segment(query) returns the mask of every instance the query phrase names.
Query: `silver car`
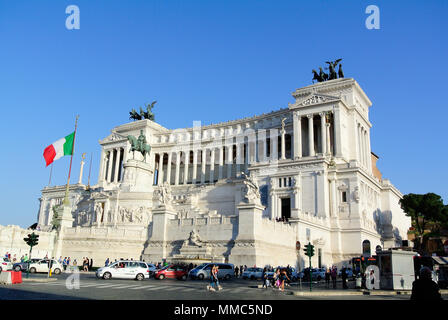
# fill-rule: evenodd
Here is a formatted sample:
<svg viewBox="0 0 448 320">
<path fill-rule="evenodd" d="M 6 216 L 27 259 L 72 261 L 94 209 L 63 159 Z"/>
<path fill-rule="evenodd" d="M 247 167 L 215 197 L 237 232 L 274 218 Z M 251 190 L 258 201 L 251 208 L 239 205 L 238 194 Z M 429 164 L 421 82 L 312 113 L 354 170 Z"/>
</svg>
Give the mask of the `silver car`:
<svg viewBox="0 0 448 320">
<path fill-rule="evenodd" d="M 151 266 L 145 262 L 141 261 L 126 260 L 122 260 L 110 264 L 107 266 L 100 268 L 96 271 L 96 277 L 108 280 L 112 278 L 127 279 L 135 279 L 140 281 L 146 279 L 150 278 L 151 272 Z"/>
<path fill-rule="evenodd" d="M 189 271 L 189 277 L 193 279 L 201 279 L 199 280 L 210 278 L 210 272 L 213 265 L 217 265 L 218 267 L 218 278 L 227 280 L 234 276 L 234 266 L 233 264 L 221 263 L 204 263 Z"/>
</svg>

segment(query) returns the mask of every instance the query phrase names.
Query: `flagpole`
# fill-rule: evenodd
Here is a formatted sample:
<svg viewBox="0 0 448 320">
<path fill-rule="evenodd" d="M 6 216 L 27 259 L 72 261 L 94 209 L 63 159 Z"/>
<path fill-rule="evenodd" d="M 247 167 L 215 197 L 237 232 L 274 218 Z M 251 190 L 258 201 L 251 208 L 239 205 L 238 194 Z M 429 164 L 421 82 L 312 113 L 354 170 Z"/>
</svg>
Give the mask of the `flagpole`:
<svg viewBox="0 0 448 320">
<path fill-rule="evenodd" d="M 70 204 L 68 196 L 69 194 L 69 187 L 71 171 L 73 157 L 74 151 L 75 142 L 77 126 L 79 115 L 76 116 L 75 125 L 75 129 L 74 133 L 72 149 L 70 162 L 69 171 L 66 189 L 65 194 L 65 196 L 63 204 L 69 206 Z"/>
<path fill-rule="evenodd" d="M 87 189 L 90 189 L 90 179 L 91 173 L 92 157 L 92 153 L 91 156 L 89 170 L 88 182 Z"/>
<path fill-rule="evenodd" d="M 50 170 L 49 184 L 47 185 L 50 186 L 51 185 L 52 171 L 54 162 L 52 162 Z"/>
</svg>

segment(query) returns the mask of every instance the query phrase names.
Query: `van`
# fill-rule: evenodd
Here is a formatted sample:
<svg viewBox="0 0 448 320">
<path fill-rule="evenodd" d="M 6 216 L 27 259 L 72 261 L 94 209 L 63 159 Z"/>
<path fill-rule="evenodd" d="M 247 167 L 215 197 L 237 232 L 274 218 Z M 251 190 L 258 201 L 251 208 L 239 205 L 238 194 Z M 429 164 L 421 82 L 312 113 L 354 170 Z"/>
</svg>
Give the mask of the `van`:
<svg viewBox="0 0 448 320">
<path fill-rule="evenodd" d="M 233 264 L 223 263 L 203 263 L 190 271 L 189 273 L 189 277 L 193 279 L 209 279 L 212 266 L 217 264 L 218 268 L 218 278 L 227 280 L 234 276 L 234 266 Z"/>
</svg>

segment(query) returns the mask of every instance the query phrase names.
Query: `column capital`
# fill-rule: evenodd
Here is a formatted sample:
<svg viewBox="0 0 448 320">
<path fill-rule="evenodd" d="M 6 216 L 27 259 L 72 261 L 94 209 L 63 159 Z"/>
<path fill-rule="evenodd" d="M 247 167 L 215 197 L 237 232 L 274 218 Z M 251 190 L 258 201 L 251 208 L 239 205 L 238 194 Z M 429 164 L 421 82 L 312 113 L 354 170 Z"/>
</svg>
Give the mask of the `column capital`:
<svg viewBox="0 0 448 320">
<path fill-rule="evenodd" d="M 309 119 L 312 119 L 314 116 L 314 114 L 309 114 L 305 116 Z"/>
</svg>

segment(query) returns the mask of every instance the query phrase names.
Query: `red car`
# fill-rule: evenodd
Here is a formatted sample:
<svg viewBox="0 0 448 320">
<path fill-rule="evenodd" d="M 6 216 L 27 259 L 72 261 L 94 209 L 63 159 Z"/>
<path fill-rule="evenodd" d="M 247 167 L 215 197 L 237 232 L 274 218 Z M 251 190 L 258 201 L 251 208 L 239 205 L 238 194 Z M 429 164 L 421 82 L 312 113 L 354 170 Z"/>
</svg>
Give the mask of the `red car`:
<svg viewBox="0 0 448 320">
<path fill-rule="evenodd" d="M 173 265 L 167 265 L 161 269 L 156 271 L 154 277 L 157 279 L 162 280 L 166 278 L 169 278 L 182 280 L 186 280 L 188 276 L 188 272 L 187 268 L 183 266 Z"/>
</svg>

